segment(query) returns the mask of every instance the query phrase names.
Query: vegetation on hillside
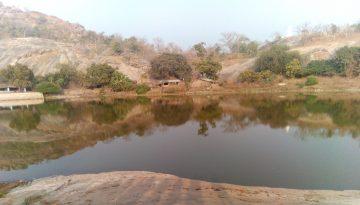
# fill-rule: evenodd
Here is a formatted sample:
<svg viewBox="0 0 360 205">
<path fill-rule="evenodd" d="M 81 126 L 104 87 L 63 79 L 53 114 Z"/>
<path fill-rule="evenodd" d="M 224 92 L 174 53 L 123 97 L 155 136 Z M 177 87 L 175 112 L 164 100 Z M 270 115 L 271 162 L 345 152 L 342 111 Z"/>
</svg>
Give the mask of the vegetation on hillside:
<svg viewBox="0 0 360 205">
<path fill-rule="evenodd" d="M 35 88 L 36 91 L 39 92 L 43 93 L 44 94 L 57 94 L 61 93 L 61 88 L 58 84 L 50 82 L 43 81 L 43 82 L 38 83 Z"/>
<path fill-rule="evenodd" d="M 25 88 L 32 88 L 35 82 L 35 78 L 33 73 L 27 66 L 20 64 L 16 64 L 14 65 L 8 65 L 7 68 L 0 71 L 0 76 L 7 82 L 19 88 L 19 90 Z"/>
<path fill-rule="evenodd" d="M 225 60 L 233 60 L 256 58 L 254 72 L 241 73 L 238 78 L 240 82 L 271 82 L 276 74 L 288 78 L 298 78 L 312 76 L 332 76 L 336 75 L 350 77 L 357 77 L 360 73 L 359 47 L 345 47 L 340 49 L 328 60 L 321 60 L 309 61 L 306 56 L 301 56 L 299 52 L 290 50 L 289 45 L 293 48 L 323 39 L 334 39 L 339 37 L 343 38 L 360 32 L 360 24 L 341 26 L 333 25 L 311 26 L 307 24 L 299 26 L 297 30 L 297 35 L 286 39 L 277 34 L 272 41 L 262 42 L 255 41 L 240 33 L 232 32 L 222 34 L 222 38 L 212 45 L 208 45 L 204 42 L 197 43 L 191 49 L 185 50 L 173 43 L 165 43 L 162 39 L 157 38 L 150 42 L 145 39 L 132 36 L 125 38 L 118 34 L 108 35 L 87 30 L 80 25 L 67 22 L 57 18 L 36 12 L 25 11 L 0 5 L 0 11 L 5 14 L 0 21 L 0 39 L 24 37 L 34 37 L 54 40 L 60 42 L 68 42 L 80 47 L 85 50 L 96 50 L 95 53 L 100 55 L 104 53 L 107 55 L 120 56 L 121 60 L 132 66 L 145 69 L 150 68 L 149 75 L 152 79 L 157 80 L 176 78 L 188 82 L 197 78 L 205 78 L 217 80 Z M 44 91 L 57 93 L 59 89 L 69 88 L 74 85 L 89 88 L 100 88 L 108 87 L 115 91 L 125 91 L 136 90 L 137 86 L 128 76 L 107 64 L 91 64 L 84 73 L 78 71 L 76 65 L 68 64 L 61 64 L 56 67 L 56 71 L 44 76 L 34 76 L 31 70 L 25 65 L 18 64 L 9 66 L 0 73 L 2 79 L 20 88 L 38 88 Z"/>
<path fill-rule="evenodd" d="M 116 70 L 109 65 L 107 64 L 92 64 L 91 66 L 87 68 L 86 75 L 85 79 L 88 86 L 88 87 L 93 88 L 102 87 L 108 85 L 109 85 L 112 76 L 115 71 Z"/>
<path fill-rule="evenodd" d="M 222 68 L 222 64 L 221 66 L 220 62 L 216 61 L 215 53 L 213 52 L 208 52 L 205 47 L 206 44 L 203 42 L 196 44 L 193 47 L 196 53 L 197 57 L 195 64 L 194 62 L 195 69 L 201 76 L 209 79 L 216 80 L 218 79 L 218 74 L 221 70 Z"/>
<path fill-rule="evenodd" d="M 268 50 L 262 52 L 256 61 L 255 65 L 256 69 L 257 72 L 268 70 L 276 74 L 285 75 L 286 75 L 286 66 L 294 60 L 294 59 L 301 60 L 301 56 L 300 56 L 299 52 L 293 51 L 289 51 L 289 47 L 288 47 L 284 45 L 274 45 Z"/>
<path fill-rule="evenodd" d="M 45 94 L 58 94 L 62 92 L 62 89 L 69 88 L 70 85 L 74 85 L 78 87 L 95 88 L 110 87 L 114 92 L 129 91 L 136 89 L 135 83 L 122 73 L 121 73 L 114 68 L 107 64 L 93 64 L 88 68 L 86 73 L 82 73 L 78 71 L 71 65 L 63 64 L 58 65 L 59 70 L 55 73 L 49 74 L 45 76 L 39 76 L 35 77 L 31 70 L 26 65 L 16 64 L 13 66 L 9 65 L 8 67 L 0 72 L 0 77 L 10 84 L 19 87 L 19 91 L 23 88 L 29 88 Z M 140 93 L 145 93 L 149 91 L 149 86 L 140 85 L 138 89 Z"/>
<path fill-rule="evenodd" d="M 160 79 L 158 80 L 174 78 L 181 79 L 185 81 L 190 81 L 191 79 L 192 73 L 192 69 L 190 65 L 188 63 L 185 57 L 179 54 L 165 53 L 155 58 L 151 61 L 151 65 L 150 76 L 155 79 Z"/>
<path fill-rule="evenodd" d="M 288 47 L 279 45 L 274 45 L 267 50 L 262 52 L 257 59 L 255 65 L 255 71 L 248 71 L 240 74 L 238 78 L 240 82 L 248 82 L 250 83 L 259 82 L 260 77 L 259 76 L 262 71 L 269 71 L 277 75 L 281 75 L 287 78 L 298 78 L 310 76 L 332 76 L 336 75 L 350 77 L 357 77 L 360 73 L 360 47 L 345 47 L 338 49 L 330 59 L 326 60 L 313 60 L 305 64 L 302 56 L 297 52 L 293 51 L 289 51 Z M 309 83 L 313 85 L 315 83 Z M 312 80 L 311 82 L 316 82 Z"/>
<path fill-rule="evenodd" d="M 128 91 L 133 89 L 134 87 L 133 82 L 125 75 L 117 71 L 115 71 L 112 75 L 109 84 L 113 91 L 119 92 L 120 91 Z"/>
</svg>

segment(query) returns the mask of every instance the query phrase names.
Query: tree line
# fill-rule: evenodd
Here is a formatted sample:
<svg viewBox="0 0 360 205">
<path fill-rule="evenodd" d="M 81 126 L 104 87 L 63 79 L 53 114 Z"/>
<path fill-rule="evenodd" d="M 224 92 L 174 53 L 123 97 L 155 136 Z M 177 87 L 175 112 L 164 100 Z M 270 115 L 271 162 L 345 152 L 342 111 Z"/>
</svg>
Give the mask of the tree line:
<svg viewBox="0 0 360 205">
<path fill-rule="evenodd" d="M 68 88 L 70 84 L 87 88 L 97 88 L 110 87 L 114 92 L 127 91 L 135 91 L 139 94 L 144 94 L 150 90 L 149 86 L 142 84 L 137 84 L 125 75 L 108 64 L 93 64 L 87 68 L 85 73 L 76 70 L 74 66 L 67 64 L 59 64 L 57 67 L 57 72 L 48 74 L 44 76 L 35 76 L 32 70 L 25 65 L 19 64 L 6 66 L 8 67 L 0 71 L 0 77 L 6 82 L 14 86 L 18 87 L 19 90 L 23 90 L 23 88 L 29 88 L 47 94 L 57 94 L 61 93 L 63 89 Z"/>
</svg>

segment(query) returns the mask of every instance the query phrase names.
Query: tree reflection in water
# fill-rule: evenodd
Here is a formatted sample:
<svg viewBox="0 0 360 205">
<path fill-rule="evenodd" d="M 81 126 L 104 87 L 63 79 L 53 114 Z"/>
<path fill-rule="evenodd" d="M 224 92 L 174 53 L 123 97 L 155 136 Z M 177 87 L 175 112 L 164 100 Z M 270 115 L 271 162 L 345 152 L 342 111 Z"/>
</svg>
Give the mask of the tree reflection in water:
<svg viewBox="0 0 360 205">
<path fill-rule="evenodd" d="M 253 95 L 218 98 L 214 97 L 210 98 L 196 97 L 172 97 L 152 99 L 142 97 L 138 98 L 121 99 L 105 102 L 64 102 L 60 101 L 50 102 L 41 105 L 26 107 L 11 111 L 7 110 L 0 111 L 0 169 L 22 169 L 31 164 L 38 163 L 47 159 L 54 159 L 71 154 L 86 147 L 93 146 L 99 141 L 109 140 L 115 137 L 126 137 L 132 134 L 139 136 L 145 136 L 153 130 L 159 127 L 176 127 L 185 126 L 186 122 L 194 121 L 198 123 L 197 132 L 199 136 L 207 136 L 214 129 L 220 129 L 224 132 L 240 132 L 250 126 L 261 125 L 266 125 L 272 128 L 285 128 L 290 127 L 295 130 L 295 135 L 302 137 L 328 137 L 349 135 L 356 139 L 360 133 L 360 100 L 356 98 L 347 98 L 339 99 L 330 97 L 302 96 L 283 98 L 275 96 L 266 97 Z M 62 119 L 61 124 L 58 119 Z"/>
<path fill-rule="evenodd" d="M 163 125 L 170 126 L 176 126 L 181 125 L 187 122 L 190 118 L 193 111 L 193 103 L 192 98 L 164 98 L 166 99 L 161 99 L 155 100 L 152 104 L 152 108 L 151 110 L 154 116 L 154 120 L 158 122 Z"/>
</svg>

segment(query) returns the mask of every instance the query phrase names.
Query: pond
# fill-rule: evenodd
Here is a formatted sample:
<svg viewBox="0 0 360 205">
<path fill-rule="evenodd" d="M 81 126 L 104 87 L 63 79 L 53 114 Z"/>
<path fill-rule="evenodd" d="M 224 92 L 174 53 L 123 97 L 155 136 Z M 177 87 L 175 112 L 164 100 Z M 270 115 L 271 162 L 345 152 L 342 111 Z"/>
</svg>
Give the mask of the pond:
<svg viewBox="0 0 360 205">
<path fill-rule="evenodd" d="M 56 175 L 64 175 L 113 171 L 151 171 L 172 174 L 177 176 L 208 181 L 243 185 L 309 189 L 360 189 L 360 98 L 352 97 L 333 97 L 297 95 L 289 96 L 265 95 L 240 95 L 234 96 L 175 97 L 150 98 L 140 97 L 136 98 L 81 102 L 52 101 L 39 105 L 0 109 L 0 181 L 27 180 Z"/>
</svg>

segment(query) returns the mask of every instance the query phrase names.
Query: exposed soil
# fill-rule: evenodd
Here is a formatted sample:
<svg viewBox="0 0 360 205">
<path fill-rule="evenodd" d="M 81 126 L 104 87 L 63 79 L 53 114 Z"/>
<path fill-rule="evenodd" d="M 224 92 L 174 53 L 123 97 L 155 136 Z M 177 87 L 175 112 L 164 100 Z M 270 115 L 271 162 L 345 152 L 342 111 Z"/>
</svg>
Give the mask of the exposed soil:
<svg viewBox="0 0 360 205">
<path fill-rule="evenodd" d="M 17 101 L 29 101 L 44 100 L 44 97 L 42 93 L 36 92 L 15 93 L 9 93 L 4 92 L 0 93 L 0 103 L 2 103 L 6 104 L 6 102 Z M 12 103 L 8 103 L 11 105 L 12 105 Z M 29 103 L 31 103 L 30 101 Z"/>
</svg>

